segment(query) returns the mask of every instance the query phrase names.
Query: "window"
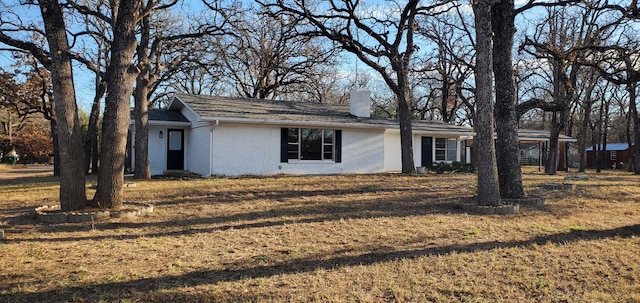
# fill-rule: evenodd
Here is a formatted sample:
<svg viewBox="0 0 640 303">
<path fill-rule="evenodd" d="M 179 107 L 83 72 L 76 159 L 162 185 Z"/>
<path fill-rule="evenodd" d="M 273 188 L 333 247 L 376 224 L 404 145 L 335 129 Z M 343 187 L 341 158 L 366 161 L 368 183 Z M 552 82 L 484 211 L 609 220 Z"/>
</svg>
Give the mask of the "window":
<svg viewBox="0 0 640 303">
<path fill-rule="evenodd" d="M 614 161 L 617 160 L 617 152 L 615 151 L 610 151 L 610 160 Z"/>
<path fill-rule="evenodd" d="M 457 143 L 456 139 L 440 138 L 436 138 L 435 151 L 436 152 L 435 159 L 437 161 L 457 161 Z"/>
<path fill-rule="evenodd" d="M 338 162 L 340 162 L 336 154 L 336 146 L 338 131 L 321 129 L 295 128 L 283 129 L 283 136 L 286 129 L 286 149 L 287 153 L 286 162 L 289 160 L 328 160 Z"/>
</svg>

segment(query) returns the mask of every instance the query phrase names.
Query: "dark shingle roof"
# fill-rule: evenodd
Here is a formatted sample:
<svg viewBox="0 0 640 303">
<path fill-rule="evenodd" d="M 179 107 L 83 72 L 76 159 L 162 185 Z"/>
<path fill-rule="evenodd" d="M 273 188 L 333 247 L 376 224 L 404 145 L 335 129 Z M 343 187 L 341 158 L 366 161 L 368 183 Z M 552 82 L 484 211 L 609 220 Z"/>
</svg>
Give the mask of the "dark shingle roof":
<svg viewBox="0 0 640 303">
<path fill-rule="evenodd" d="M 275 123 L 280 122 L 290 123 L 298 121 L 310 123 L 359 124 L 363 126 L 382 128 L 398 128 L 398 121 L 393 119 L 387 119 L 379 117 L 362 118 L 354 116 L 349 113 L 349 105 L 342 105 L 304 102 L 222 97 L 185 94 L 179 93 L 177 97 L 186 104 L 202 118 L 217 119 L 230 119 L 262 121 Z M 436 121 L 416 121 L 412 122 L 413 130 L 418 131 L 470 135 L 474 134 L 472 129 L 468 127 L 458 126 Z"/>
<path fill-rule="evenodd" d="M 149 120 L 161 121 L 184 122 L 189 122 L 182 114 L 181 112 L 177 111 L 173 111 L 162 109 L 150 109 L 148 112 L 148 116 Z"/>
</svg>

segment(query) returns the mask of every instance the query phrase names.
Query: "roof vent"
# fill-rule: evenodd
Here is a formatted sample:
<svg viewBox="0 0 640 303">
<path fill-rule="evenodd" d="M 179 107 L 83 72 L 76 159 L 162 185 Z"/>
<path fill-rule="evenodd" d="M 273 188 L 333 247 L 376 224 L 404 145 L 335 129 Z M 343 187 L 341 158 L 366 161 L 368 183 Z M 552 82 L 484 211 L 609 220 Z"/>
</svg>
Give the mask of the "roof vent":
<svg viewBox="0 0 640 303">
<path fill-rule="evenodd" d="M 367 118 L 371 117 L 371 106 L 372 104 L 370 94 L 370 90 L 366 89 L 355 89 L 350 91 L 350 114 L 362 118 Z"/>
</svg>

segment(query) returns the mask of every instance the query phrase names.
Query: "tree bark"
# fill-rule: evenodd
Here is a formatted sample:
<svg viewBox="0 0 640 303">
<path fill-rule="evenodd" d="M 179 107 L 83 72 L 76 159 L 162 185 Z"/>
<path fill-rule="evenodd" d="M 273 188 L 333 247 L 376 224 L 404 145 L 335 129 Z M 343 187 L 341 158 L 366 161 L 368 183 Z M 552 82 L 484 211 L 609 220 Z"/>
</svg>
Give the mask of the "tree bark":
<svg viewBox="0 0 640 303">
<path fill-rule="evenodd" d="M 633 170 L 636 175 L 640 174 L 640 151 L 637 146 L 640 144 L 640 123 L 639 116 L 637 110 L 636 99 L 637 95 L 636 90 L 636 86 L 635 82 L 630 82 L 632 83 L 627 84 L 627 89 L 629 93 L 630 114 L 633 121 L 634 132 L 634 139 L 635 145 L 634 149 L 633 166 Z"/>
<path fill-rule="evenodd" d="M 491 4 L 490 0 L 478 0 L 473 2 L 473 9 L 475 17 L 476 39 L 476 68 L 475 72 L 476 86 L 476 102 L 477 106 L 476 119 L 476 127 L 478 146 L 478 190 L 477 201 L 479 205 L 484 205 L 497 206 L 501 204 L 498 177 L 496 163 L 496 154 L 493 136 L 494 124 L 492 96 L 492 34 L 490 14 L 491 14 Z"/>
<path fill-rule="evenodd" d="M 412 117 L 407 100 L 408 98 L 408 89 L 406 86 L 406 82 L 402 83 L 404 81 L 399 81 L 399 86 L 402 91 L 397 94 L 398 100 L 397 104 L 399 124 L 400 129 L 401 149 L 402 171 L 403 174 L 408 174 L 415 173 L 416 169 L 414 164 L 413 151 Z"/>
<path fill-rule="evenodd" d="M 513 0 L 499 2 L 493 5 L 492 10 L 491 21 L 493 32 L 493 70 L 495 78 L 496 105 L 495 110 L 497 141 L 496 139 L 496 152 L 499 183 L 501 198 L 524 198 L 524 190 L 522 179 L 519 153 L 518 120 L 516 112 L 516 97 L 512 61 L 512 54 L 515 29 L 514 21 L 515 13 Z"/>
<path fill-rule="evenodd" d="M 54 176 L 60 176 L 60 157 L 59 144 L 57 124 L 54 116 L 50 121 L 51 134 L 53 143 L 53 172 Z"/>
<path fill-rule="evenodd" d="M 137 179 L 151 179 L 150 167 L 148 159 L 148 105 L 150 77 L 150 68 L 149 47 L 151 30 L 149 16 L 142 16 L 140 35 L 140 42 L 137 47 L 138 66 L 142 68 L 135 81 L 134 100 L 135 140 L 134 144 L 135 156 L 134 177 Z"/>
<path fill-rule="evenodd" d="M 135 130 L 135 159 L 134 178 L 139 179 L 151 179 L 150 167 L 148 159 L 148 135 L 149 131 L 148 126 L 148 78 L 144 76 L 136 78 L 136 84 L 134 92 L 135 107 L 134 108 Z"/>
<path fill-rule="evenodd" d="M 593 99 L 592 101 L 591 96 L 594 86 L 595 85 L 591 85 L 585 95 L 587 99 L 583 103 L 583 115 L 578 131 L 577 140 L 578 138 L 579 160 L 579 167 L 578 172 L 585 172 L 586 168 L 586 159 L 587 137 L 587 129 L 589 125 L 591 118 L 591 112 L 593 104 Z"/>
<path fill-rule="evenodd" d="M 105 101 L 105 110 L 103 120 L 101 152 L 101 163 L 98 175 L 98 186 L 93 202 L 103 208 L 120 209 L 123 205 L 124 163 L 128 129 L 130 118 L 130 100 L 133 90 L 133 84 L 138 72 L 137 67 L 133 65 L 133 57 L 137 43 L 135 30 L 139 15 L 140 1 L 136 0 L 119 2 L 115 21 L 113 42 L 111 46 L 111 57 L 110 64 L 107 70 L 108 89 Z"/>
<path fill-rule="evenodd" d="M 50 69 L 53 87 L 54 108 L 57 120 L 58 146 L 60 154 L 60 206 L 63 211 L 69 211 L 83 208 L 86 204 L 85 179 L 82 166 L 82 148 L 81 129 L 79 121 L 76 101 L 71 60 L 62 7 L 57 0 L 40 0 L 39 5 L 45 27 L 46 36 L 51 56 L 51 64 Z"/>
</svg>

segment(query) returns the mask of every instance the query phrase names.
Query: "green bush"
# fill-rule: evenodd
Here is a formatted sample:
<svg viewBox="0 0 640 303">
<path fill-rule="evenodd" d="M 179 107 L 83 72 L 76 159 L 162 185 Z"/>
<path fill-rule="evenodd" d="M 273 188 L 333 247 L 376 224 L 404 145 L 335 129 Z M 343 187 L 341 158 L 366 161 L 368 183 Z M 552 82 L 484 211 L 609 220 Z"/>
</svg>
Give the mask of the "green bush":
<svg viewBox="0 0 640 303">
<path fill-rule="evenodd" d="M 453 173 L 475 173 L 476 169 L 475 165 L 471 163 L 463 163 L 455 161 L 450 163 L 448 162 L 439 162 L 433 163 L 429 169 L 437 173 L 442 173 L 446 172 Z"/>
</svg>

